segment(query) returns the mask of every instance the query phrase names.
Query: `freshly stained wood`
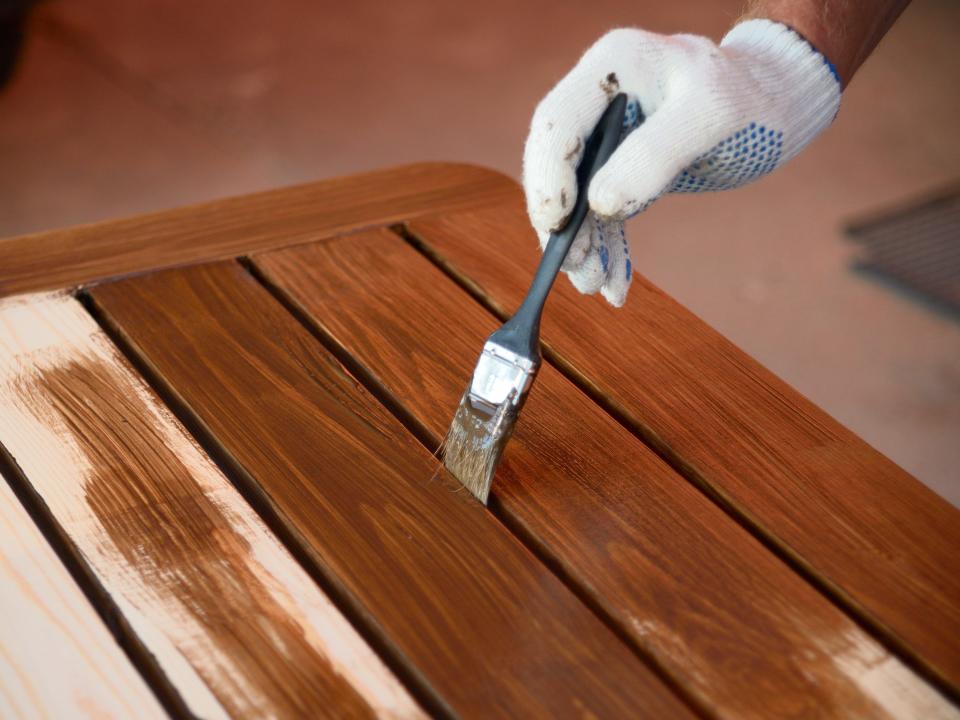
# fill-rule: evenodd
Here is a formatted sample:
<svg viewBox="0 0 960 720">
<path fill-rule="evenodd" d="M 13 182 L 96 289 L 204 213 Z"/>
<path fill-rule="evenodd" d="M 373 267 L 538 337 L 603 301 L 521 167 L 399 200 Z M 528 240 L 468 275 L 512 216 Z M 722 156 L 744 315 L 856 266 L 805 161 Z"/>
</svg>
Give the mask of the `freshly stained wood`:
<svg viewBox="0 0 960 720">
<path fill-rule="evenodd" d="M 37 528 L 4 479 L 0 477 L 0 631 L 0 717 L 9 719 L 86 717 L 126 719 L 131 718 L 165 718 L 165 714 L 152 694 Z"/>
<path fill-rule="evenodd" d="M 190 710 L 200 717 L 416 717 L 422 714 L 409 695 L 135 373 L 77 301 L 61 294 L 12 298 L 0 303 L 0 439 L 62 530 Z M 123 680 L 122 667 L 114 677 L 97 678 L 103 693 Z M 81 714 L 85 706 L 79 701 L 64 717 Z M 54 620 L 70 624 L 70 614 Z M 43 604 L 46 593 L 32 600 Z M 139 709 L 125 717 L 140 717 Z"/>
<path fill-rule="evenodd" d="M 114 276 L 215 259 L 311 240 L 366 226 L 381 225 L 424 214 L 474 208 L 498 202 L 513 192 L 514 182 L 494 171 L 462 164 L 423 163 L 223 200 L 130 218 L 0 240 L 0 296 L 39 290 L 63 288 Z"/>
<path fill-rule="evenodd" d="M 645 280 L 636 277 L 626 307 L 616 311 L 598 297 L 582 297 L 562 278 L 545 307 L 543 342 L 611 403 L 629 424 L 682 465 L 689 476 L 813 576 L 847 607 L 855 610 L 901 651 L 956 689 L 960 684 L 960 513 Z M 409 228 L 458 273 L 471 281 L 503 315 L 516 308 L 537 264 L 538 246 L 517 194 L 514 201 L 499 208 L 411 222 Z"/>
<path fill-rule="evenodd" d="M 714 715 L 731 718 L 809 717 L 837 712 L 848 716 L 918 718 L 956 716 L 944 699 L 772 554 L 549 365 L 540 374 L 494 484 L 494 504 L 590 595 L 637 645 L 643 648 Z M 254 262 L 267 281 L 368 370 L 398 404 L 415 415 L 437 444 L 443 436 L 485 339 L 499 323 L 398 236 L 384 229 L 255 256 Z"/>
<path fill-rule="evenodd" d="M 91 295 L 106 319 L 175 392 L 263 493 L 320 570 L 356 604 L 357 610 L 443 709 L 471 717 L 684 717 L 689 712 L 640 660 L 482 506 L 456 488 L 429 454 L 317 341 L 238 264 L 226 263 L 159 273 L 94 288 Z"/>
</svg>

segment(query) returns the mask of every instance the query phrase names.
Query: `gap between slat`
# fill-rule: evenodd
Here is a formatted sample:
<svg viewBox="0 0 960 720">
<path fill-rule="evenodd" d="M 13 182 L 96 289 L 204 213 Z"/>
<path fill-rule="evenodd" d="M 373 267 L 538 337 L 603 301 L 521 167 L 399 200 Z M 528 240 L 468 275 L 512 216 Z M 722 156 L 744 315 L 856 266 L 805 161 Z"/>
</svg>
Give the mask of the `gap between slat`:
<svg viewBox="0 0 960 720">
<path fill-rule="evenodd" d="M 95 576 L 68 535 L 61 527 L 42 498 L 35 490 L 5 446 L 0 441 L 0 482 L 4 477 L 23 507 L 124 653 L 168 714 L 178 720 L 189 720 L 194 717 L 182 697 L 163 671 L 151 652 L 145 647 L 127 621 L 107 590 Z"/>
<path fill-rule="evenodd" d="M 705 478 L 692 463 L 688 462 L 651 428 L 631 420 L 615 401 L 606 396 L 589 378 L 581 373 L 548 343 L 540 342 L 544 358 L 621 425 L 638 438 L 669 466 L 748 532 L 769 551 L 901 660 L 912 670 L 956 704 L 960 705 L 960 692 L 933 670 L 882 623 L 872 618 L 854 599 L 825 577 L 773 533 L 767 531 L 759 520 Z M 470 278 L 460 272 L 423 238 L 402 224 L 390 226 L 391 231 L 422 255 L 493 316 L 504 322 L 510 317 L 509 313 L 491 298 Z M 482 339 L 478 340 L 478 353 Z"/>
</svg>

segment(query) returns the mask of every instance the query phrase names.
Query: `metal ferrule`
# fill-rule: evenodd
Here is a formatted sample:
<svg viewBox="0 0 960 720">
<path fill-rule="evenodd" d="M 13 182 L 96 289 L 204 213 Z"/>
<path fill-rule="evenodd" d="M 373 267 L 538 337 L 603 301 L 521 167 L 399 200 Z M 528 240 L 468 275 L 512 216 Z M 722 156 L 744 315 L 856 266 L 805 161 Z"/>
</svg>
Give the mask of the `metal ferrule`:
<svg viewBox="0 0 960 720">
<path fill-rule="evenodd" d="M 522 356 L 496 343 L 488 341 L 484 347 L 474 373 L 470 388 L 470 400 L 490 414 L 494 414 L 498 408 L 508 402 L 514 406 L 519 406 L 525 397 L 539 368 L 539 361 Z"/>
</svg>

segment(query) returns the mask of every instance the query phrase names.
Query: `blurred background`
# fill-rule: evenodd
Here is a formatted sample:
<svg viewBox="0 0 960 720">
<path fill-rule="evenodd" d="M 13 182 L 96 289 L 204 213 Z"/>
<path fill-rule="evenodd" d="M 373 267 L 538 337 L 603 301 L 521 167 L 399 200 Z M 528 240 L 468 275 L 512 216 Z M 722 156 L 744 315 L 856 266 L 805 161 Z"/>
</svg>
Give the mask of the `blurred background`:
<svg viewBox="0 0 960 720">
<path fill-rule="evenodd" d="M 743 0 L 614 0 L 457 3 L 422 0 L 335 3 L 303 0 L 48 0 L 33 5 L 26 17 L 18 64 L 0 93 L 0 237 L 104 219 L 402 163 L 443 159 L 483 164 L 519 178 L 522 142 L 533 106 L 599 35 L 617 25 L 635 25 L 659 32 L 691 32 L 719 39 L 743 8 Z M 757 184 L 729 193 L 667 197 L 630 223 L 636 268 L 857 433 L 956 505 L 960 505 L 960 316 L 949 297 L 960 296 L 957 184 L 960 172 L 960 5 L 956 0 L 915 0 L 847 90 L 836 123 L 795 161 Z M 899 282 L 893 274 L 867 270 L 871 232 L 895 244 L 894 261 L 909 260 L 937 277 L 939 293 Z M 0 0 L 1 48 L 15 46 L 17 0 Z M 862 227 L 856 243 L 847 229 L 878 217 L 881 222 Z"/>
</svg>

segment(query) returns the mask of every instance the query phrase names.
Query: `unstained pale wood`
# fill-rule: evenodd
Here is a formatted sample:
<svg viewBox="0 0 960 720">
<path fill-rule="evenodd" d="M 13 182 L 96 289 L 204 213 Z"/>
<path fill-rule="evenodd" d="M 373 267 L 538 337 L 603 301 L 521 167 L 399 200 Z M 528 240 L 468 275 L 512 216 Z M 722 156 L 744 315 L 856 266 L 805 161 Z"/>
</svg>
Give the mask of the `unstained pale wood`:
<svg viewBox="0 0 960 720">
<path fill-rule="evenodd" d="M 960 679 L 960 512 L 822 411 L 642 277 L 635 277 L 627 305 L 617 311 L 598 297 L 581 297 L 562 277 L 547 302 L 542 331 L 543 342 L 641 434 L 686 470 L 685 474 L 812 576 L 836 599 L 863 618 L 893 646 L 957 691 Z M 410 222 L 410 230 L 454 272 L 469 281 L 504 317 L 516 308 L 536 266 L 539 251 L 517 191 L 511 201 L 493 209 Z"/>
<path fill-rule="evenodd" d="M 494 505 L 587 592 L 637 645 L 652 656 L 713 715 L 726 718 L 824 716 L 922 718 L 958 716 L 947 701 L 746 532 L 548 364 L 541 371 L 494 484 Z M 397 235 L 387 230 L 378 230 L 254 256 L 254 263 L 267 282 L 362 365 L 397 404 L 414 414 L 436 444 L 444 435 L 485 339 L 500 323 Z"/>
<path fill-rule="evenodd" d="M 252 277 L 236 263 L 227 263 L 159 273 L 94 288 L 91 295 L 103 316 L 183 402 L 242 470 L 254 480 L 313 560 L 356 607 L 444 711 L 471 717 L 684 717 L 689 712 L 655 675 L 489 512 L 455 485 L 425 449 Z"/>
<path fill-rule="evenodd" d="M 422 163 L 329 180 L 117 220 L 0 240 L 0 296 L 40 290 L 60 289 L 115 276 L 204 261 L 302 242 L 362 227 L 387 224 L 424 214 L 474 208 L 497 203 L 513 191 L 513 182 L 503 175 L 480 167 L 449 163 Z"/>
<path fill-rule="evenodd" d="M 422 713 L 411 697 L 134 372 L 79 303 L 67 295 L 39 295 L 0 300 L 0 440 L 78 554 L 189 709 L 199 717 L 419 717 Z M 114 677 L 100 677 L 90 690 L 93 698 L 124 681 L 122 666 Z M 88 713 L 82 692 L 66 717 Z M 48 653 L 57 653 L 56 639 L 35 638 Z M 51 620 L 71 624 L 70 613 Z M 45 593 L 34 600 L 42 608 Z M 106 663 L 100 675 L 113 672 Z M 141 717 L 136 709 L 125 717 Z"/>
<path fill-rule="evenodd" d="M 4 479 L 0 476 L 0 646 L 0 716 L 9 720 L 47 717 L 60 718 L 81 716 L 120 720 L 136 717 L 146 720 L 167 717 L 154 697 L 51 548 Z"/>
</svg>

